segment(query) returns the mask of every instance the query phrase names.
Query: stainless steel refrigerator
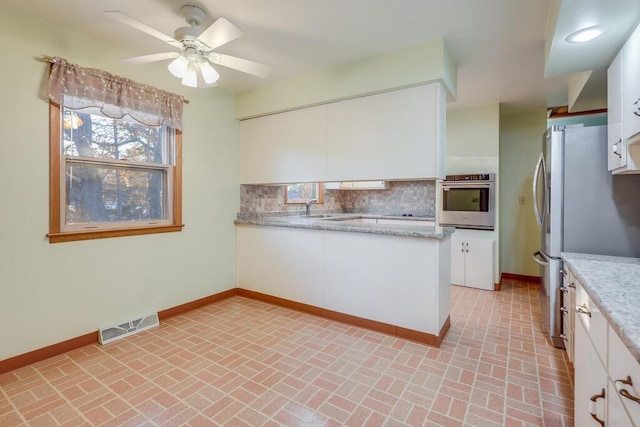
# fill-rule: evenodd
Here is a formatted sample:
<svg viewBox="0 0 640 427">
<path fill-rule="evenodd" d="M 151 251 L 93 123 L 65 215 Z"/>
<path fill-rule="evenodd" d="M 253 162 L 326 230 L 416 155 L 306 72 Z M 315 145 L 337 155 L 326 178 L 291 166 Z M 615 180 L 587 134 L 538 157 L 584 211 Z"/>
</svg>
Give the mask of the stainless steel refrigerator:
<svg viewBox="0 0 640 427">
<path fill-rule="evenodd" d="M 541 231 L 540 250 L 534 253 L 533 258 L 540 265 L 541 287 L 541 305 L 544 327 L 556 347 L 563 348 L 561 307 L 562 301 L 561 287 L 563 263 L 560 252 L 572 252 L 621 256 L 640 256 L 640 175 L 612 175 L 607 169 L 607 126 L 577 127 L 566 127 L 554 126 L 547 131 L 543 137 L 541 154 L 535 169 L 533 184 L 535 214 Z"/>
</svg>

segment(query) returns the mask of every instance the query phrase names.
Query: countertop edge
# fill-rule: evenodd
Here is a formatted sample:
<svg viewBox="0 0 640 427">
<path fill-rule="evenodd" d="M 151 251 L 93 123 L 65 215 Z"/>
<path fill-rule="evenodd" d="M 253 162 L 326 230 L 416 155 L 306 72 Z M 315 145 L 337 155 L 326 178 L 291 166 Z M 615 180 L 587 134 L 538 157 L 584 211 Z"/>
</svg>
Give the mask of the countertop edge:
<svg viewBox="0 0 640 427">
<path fill-rule="evenodd" d="M 333 231 L 363 233 L 369 234 L 399 236 L 404 237 L 413 237 L 440 240 L 446 239 L 452 235 L 455 229 L 451 227 L 439 227 L 439 231 L 435 231 L 435 227 L 391 225 L 365 224 L 339 224 L 339 222 L 323 221 L 290 221 L 279 219 L 259 218 L 261 219 L 236 219 L 233 224 L 240 225 L 269 226 L 290 228 Z"/>
</svg>

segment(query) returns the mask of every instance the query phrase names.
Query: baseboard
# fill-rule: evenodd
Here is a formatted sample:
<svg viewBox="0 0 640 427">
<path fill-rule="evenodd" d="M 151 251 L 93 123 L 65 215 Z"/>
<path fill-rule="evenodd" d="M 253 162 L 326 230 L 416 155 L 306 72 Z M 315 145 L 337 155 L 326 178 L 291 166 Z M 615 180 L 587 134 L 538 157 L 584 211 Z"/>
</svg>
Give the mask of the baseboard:
<svg viewBox="0 0 640 427">
<path fill-rule="evenodd" d="M 94 344 L 98 342 L 98 332 L 96 331 L 58 343 L 9 358 L 10 359 L 0 360 L 0 374 L 2 374 L 68 352 L 84 346 Z M 161 321 L 167 318 L 216 302 L 232 297 L 237 295 L 237 289 L 233 288 L 216 294 L 170 308 L 158 312 L 158 316 Z"/>
<path fill-rule="evenodd" d="M 237 295 L 237 288 L 233 288 L 228 290 L 215 294 L 193 301 L 170 308 L 158 312 L 158 316 L 160 321 L 170 317 L 178 315 L 219 301 L 230 298 Z"/>
<path fill-rule="evenodd" d="M 502 283 L 502 280 L 508 279 L 511 280 L 517 280 L 532 283 L 540 283 L 541 279 L 539 276 L 522 275 L 520 274 L 506 273 L 502 272 L 501 275 L 500 283 Z"/>
<path fill-rule="evenodd" d="M 0 374 L 1 374 L 44 360 L 87 345 L 93 344 L 98 342 L 98 333 L 97 331 L 74 338 L 45 347 L 38 349 L 0 361 Z"/>
<path fill-rule="evenodd" d="M 300 311 L 320 317 L 363 328 L 432 346 L 439 347 L 446 335 L 450 327 L 450 317 L 447 318 L 438 335 L 431 334 L 364 318 L 305 304 L 282 298 L 245 289 L 238 288 L 238 296 L 249 298 L 295 310 Z"/>
</svg>

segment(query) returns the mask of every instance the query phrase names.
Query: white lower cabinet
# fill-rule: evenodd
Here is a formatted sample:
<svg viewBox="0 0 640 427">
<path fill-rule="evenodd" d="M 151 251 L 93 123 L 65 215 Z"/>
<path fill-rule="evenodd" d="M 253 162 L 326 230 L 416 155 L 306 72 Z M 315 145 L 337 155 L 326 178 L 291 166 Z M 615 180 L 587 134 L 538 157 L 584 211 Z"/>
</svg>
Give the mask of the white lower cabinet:
<svg viewBox="0 0 640 427">
<path fill-rule="evenodd" d="M 240 288 L 320 307 L 323 301 L 323 291 L 322 287 L 323 273 L 322 261 L 323 253 L 323 235 L 313 230 L 305 230 L 282 227 L 278 228 L 262 227 L 237 227 L 238 263 L 238 284 Z"/>
<path fill-rule="evenodd" d="M 237 227 L 238 263 L 238 287 L 337 312 L 438 336 L 450 313 L 449 239 L 436 239 L 289 228 L 242 225 Z"/>
<path fill-rule="evenodd" d="M 454 284 L 488 290 L 494 290 L 493 269 L 494 239 L 475 237 L 455 237 L 455 234 L 451 239 L 451 283 Z"/>
<path fill-rule="evenodd" d="M 609 367 L 611 396 L 615 395 L 616 399 L 612 399 L 617 407 L 619 406 L 623 409 L 616 408 L 615 415 L 613 410 L 609 411 L 615 416 L 615 420 L 619 420 L 620 424 L 615 424 L 610 417 L 610 425 L 631 425 L 640 426 L 640 365 L 613 329 L 609 327 L 609 359 L 611 362 Z M 623 423 L 626 418 L 629 420 L 627 424 Z"/>
<path fill-rule="evenodd" d="M 640 364 L 636 360 L 578 281 L 569 272 L 569 277 L 576 285 L 574 352 L 575 381 L 574 412 L 575 426 L 640 427 Z"/>
<path fill-rule="evenodd" d="M 607 383 L 607 372 L 598 354 L 589 337 L 589 333 L 582 321 L 576 319 L 575 334 L 575 359 L 574 363 L 575 375 L 574 417 L 576 426 L 603 426 L 606 419 Z M 594 416 L 604 423 L 599 425 Z"/>
</svg>

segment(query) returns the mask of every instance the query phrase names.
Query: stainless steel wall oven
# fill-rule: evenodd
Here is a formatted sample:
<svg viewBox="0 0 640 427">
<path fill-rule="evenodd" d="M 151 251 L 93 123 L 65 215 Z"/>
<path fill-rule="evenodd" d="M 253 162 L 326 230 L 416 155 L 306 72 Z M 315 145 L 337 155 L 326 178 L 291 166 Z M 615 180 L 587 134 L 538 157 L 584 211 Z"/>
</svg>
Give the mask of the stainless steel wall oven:
<svg viewBox="0 0 640 427">
<path fill-rule="evenodd" d="M 495 174 L 491 173 L 484 174 L 447 175 L 445 180 L 439 184 L 440 197 L 439 224 L 445 226 L 454 226 L 458 228 L 467 228 L 493 230 L 495 226 Z"/>
</svg>

